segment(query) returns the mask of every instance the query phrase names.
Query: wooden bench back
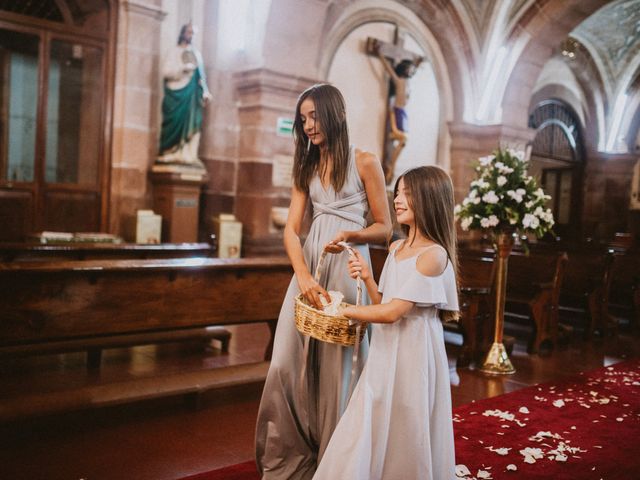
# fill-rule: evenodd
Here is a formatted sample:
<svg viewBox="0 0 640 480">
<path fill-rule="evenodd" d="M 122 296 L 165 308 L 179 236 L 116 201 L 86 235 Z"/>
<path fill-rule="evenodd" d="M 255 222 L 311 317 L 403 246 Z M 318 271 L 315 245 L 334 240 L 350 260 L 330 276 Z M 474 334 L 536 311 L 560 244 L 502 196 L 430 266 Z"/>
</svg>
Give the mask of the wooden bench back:
<svg viewBox="0 0 640 480">
<path fill-rule="evenodd" d="M 273 321 L 277 318 L 293 272 L 288 258 L 232 259 L 203 258 L 198 259 L 83 261 L 55 262 L 14 262 L 0 265 L 0 309 L 2 316 L 0 323 L 0 350 L 3 346 L 47 341 L 121 334 L 250 322 Z"/>
<path fill-rule="evenodd" d="M 611 275 L 610 275 L 614 257 L 613 252 L 589 251 L 573 251 L 570 253 L 565 275 L 564 291 L 584 295 L 591 291 L 598 286 L 604 286 L 608 289 L 610 283 Z"/>
<path fill-rule="evenodd" d="M 640 287 L 640 251 L 636 250 L 631 250 L 623 253 L 616 253 L 611 270 L 611 301 L 619 305 L 631 308 L 635 297 L 639 295 Z"/>
<path fill-rule="evenodd" d="M 371 259 L 373 273 L 375 281 L 378 282 L 387 257 L 389 252 L 387 246 L 369 244 L 369 251 Z"/>
<path fill-rule="evenodd" d="M 51 244 L 29 243 L 0 243 L 0 262 L 7 262 L 19 261 L 24 262 L 40 261 L 91 260 L 141 259 L 208 257 L 213 257 L 215 253 L 214 247 L 206 243 L 182 243 L 144 244 L 122 243 L 118 244 L 102 243 L 67 243 Z"/>
<path fill-rule="evenodd" d="M 569 306 L 577 306 L 581 303 L 584 303 L 584 299 L 596 291 L 600 298 L 599 302 L 607 302 L 611 284 L 611 271 L 614 259 L 614 252 L 604 247 L 595 246 L 584 248 L 578 246 L 570 250 L 564 274 L 561 291 L 561 304 Z"/>
<path fill-rule="evenodd" d="M 530 295 L 538 288 L 552 288 L 554 301 L 555 303 L 559 297 L 560 289 L 568 258 L 566 252 L 562 252 L 552 253 L 532 252 L 528 255 L 519 252 L 515 252 L 510 255 L 508 263 L 507 286 L 507 297 L 511 294 L 524 295 Z"/>
<path fill-rule="evenodd" d="M 493 291 L 496 264 L 494 260 L 494 253 L 487 251 L 478 251 L 463 249 L 458 251 L 458 280 L 462 293 L 466 290 L 486 290 L 487 293 Z"/>
</svg>

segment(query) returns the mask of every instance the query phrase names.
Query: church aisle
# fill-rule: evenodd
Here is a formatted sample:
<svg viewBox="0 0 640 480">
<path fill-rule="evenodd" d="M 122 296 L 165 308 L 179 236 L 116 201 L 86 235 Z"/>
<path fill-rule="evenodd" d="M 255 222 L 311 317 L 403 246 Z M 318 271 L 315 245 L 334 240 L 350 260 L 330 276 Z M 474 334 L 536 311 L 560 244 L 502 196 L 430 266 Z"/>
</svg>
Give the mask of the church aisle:
<svg viewBox="0 0 640 480">
<path fill-rule="evenodd" d="M 139 479 L 170 480 L 244 461 L 252 458 L 254 425 L 262 385 L 250 385 L 226 390 L 209 392 L 200 399 L 200 409 L 194 410 L 180 398 L 156 400 L 142 403 L 17 422 L 0 427 L 0 460 L 5 478 L 20 479 Z M 517 373 L 507 377 L 491 378 L 469 369 L 454 370 L 458 347 L 454 344 L 459 340 L 455 335 L 448 335 L 452 343 L 447 343 L 451 374 L 454 407 L 477 400 L 513 391 L 538 383 L 561 379 L 572 374 L 612 364 L 624 359 L 640 357 L 640 346 L 637 338 L 623 335 L 587 342 L 577 340 L 545 357 L 526 355 L 524 344 L 516 343 L 512 357 Z M 259 326 L 247 326 L 235 330 L 228 357 L 212 350 L 202 355 L 200 350 L 170 347 L 139 355 L 128 375 L 136 375 L 153 370 L 206 368 L 261 355 L 267 337 Z M 42 377 L 33 366 L 21 371 L 23 384 L 34 385 L 34 379 Z M 110 352 L 112 362 L 122 361 L 123 352 Z M 61 378 L 45 370 L 51 381 Z M 31 359 L 43 369 L 43 359 Z"/>
</svg>

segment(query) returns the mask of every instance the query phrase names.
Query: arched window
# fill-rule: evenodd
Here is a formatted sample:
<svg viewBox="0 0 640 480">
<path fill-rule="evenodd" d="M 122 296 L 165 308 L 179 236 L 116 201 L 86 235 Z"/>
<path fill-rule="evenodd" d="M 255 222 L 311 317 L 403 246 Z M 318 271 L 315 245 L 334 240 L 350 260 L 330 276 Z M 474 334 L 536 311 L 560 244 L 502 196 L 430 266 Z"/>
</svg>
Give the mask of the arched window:
<svg viewBox="0 0 640 480">
<path fill-rule="evenodd" d="M 569 106 L 562 101 L 553 99 L 540 102 L 532 112 L 529 119 L 529 127 L 536 129 L 536 134 L 532 147 L 530 173 L 538 177 L 545 192 L 551 196 L 549 206 L 553 211 L 556 222 L 555 232 L 565 238 L 577 235 L 579 231 L 584 154 L 584 146 L 581 128 L 577 116 Z"/>
<path fill-rule="evenodd" d="M 108 200 L 108 173 L 106 140 L 109 135 L 108 116 L 112 102 L 111 87 L 113 66 L 112 51 L 114 40 L 115 18 L 113 0 L 46 0 L 22 2 L 0 0 L 0 225 L 0 240 L 21 240 L 31 233 L 44 230 L 73 231 L 97 231 L 106 229 L 106 207 Z"/>
</svg>

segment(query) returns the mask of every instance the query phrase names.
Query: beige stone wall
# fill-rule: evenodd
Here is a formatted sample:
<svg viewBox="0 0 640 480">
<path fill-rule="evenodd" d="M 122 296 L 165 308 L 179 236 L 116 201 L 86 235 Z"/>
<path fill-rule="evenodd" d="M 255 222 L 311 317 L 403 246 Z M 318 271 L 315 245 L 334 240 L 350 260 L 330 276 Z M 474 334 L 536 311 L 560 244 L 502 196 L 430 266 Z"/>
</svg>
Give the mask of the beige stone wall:
<svg viewBox="0 0 640 480">
<path fill-rule="evenodd" d="M 484 123 L 473 118 L 482 94 L 481 73 L 489 59 L 484 55 L 496 12 L 484 17 L 470 10 L 463 11 L 468 2 L 405 2 L 370 0 L 328 2 L 320 0 L 273 0 L 256 4 L 247 18 L 247 41 L 244 52 L 229 52 L 221 26 L 222 4 L 217 0 L 132 0 L 120 2 L 113 128 L 110 230 L 119 234 L 125 219 L 138 208 L 151 208 L 151 188 L 147 172 L 155 158 L 160 119 L 161 85 L 159 66 L 163 50 L 176 41 L 180 25 L 191 18 L 199 29 L 195 45 L 202 51 L 213 101 L 205 111 L 200 154 L 210 176 L 201 196 L 200 239 L 206 239 L 212 228 L 211 217 L 223 212 L 234 213 L 244 224 L 245 255 L 281 252 L 281 233 L 272 217 L 288 204 L 289 188 L 283 185 L 279 172 L 293 152 L 293 139 L 276 135 L 278 118 L 292 118 L 297 95 L 312 83 L 329 79 L 345 91 L 353 142 L 381 155 L 384 109 L 380 64 L 357 50 L 358 36 L 371 33 L 389 36 L 393 22 L 409 33 L 413 47 L 427 58 L 423 78 L 416 77 L 409 132 L 417 138 L 407 149 L 407 165 L 438 163 L 451 171 L 458 201 L 465 195 L 473 174 L 469 162 L 503 144 L 523 148 L 535 134 L 526 127 L 531 104 L 550 96 L 563 95 L 580 114 L 585 126 L 588 165 L 585 171 L 584 225 L 600 223 L 604 233 L 624 227 L 626 216 L 618 214 L 631 181 L 626 179 L 636 157 L 611 158 L 597 152 L 595 104 L 582 77 L 574 83 L 566 73 L 552 81 L 553 65 L 545 67 L 557 53 L 558 44 L 581 21 L 606 2 L 602 0 L 572 0 L 565 2 L 542 2 L 537 6 L 523 3 L 501 25 L 501 37 L 515 55 L 505 72 L 506 86 L 490 98 L 491 118 L 500 118 L 497 124 Z M 473 8 L 482 9 L 493 2 L 482 3 Z M 487 23 L 475 24 L 482 17 Z"/>
<path fill-rule="evenodd" d="M 198 30 L 193 42 L 203 53 L 207 52 L 207 40 L 201 32 L 214 29 L 206 25 L 205 0 L 126 0 L 119 3 L 114 102 L 113 134 L 111 168 L 110 231 L 131 240 L 130 220 L 137 210 L 153 208 L 152 196 L 153 188 L 148 173 L 158 153 L 158 141 L 161 120 L 162 80 L 161 66 L 164 52 L 176 43 L 181 26 L 191 20 Z"/>
<path fill-rule="evenodd" d="M 637 156 L 629 155 L 608 155 L 592 153 L 587 160 L 584 185 L 583 200 L 583 229 L 584 235 L 604 240 L 611 239 L 616 232 L 629 231 L 632 222 L 638 221 L 629 208 L 632 175 Z"/>
<path fill-rule="evenodd" d="M 128 221 L 137 209 L 151 207 L 151 186 L 148 180 L 148 172 L 157 151 L 159 112 L 159 41 L 163 14 L 160 0 L 130 0 L 119 3 L 114 102 L 111 171 L 110 231 L 117 234 L 125 234 Z"/>
<path fill-rule="evenodd" d="M 483 126 L 472 125 L 464 123 L 452 123 L 450 127 L 451 137 L 451 174 L 454 185 L 454 193 L 457 202 L 461 202 L 468 192 L 470 182 L 476 177 L 472 165 L 479 157 L 488 155 L 499 146 L 509 148 L 524 150 L 527 144 L 532 141 L 535 133 L 532 129 L 525 129 L 511 128 L 503 125 Z"/>
<path fill-rule="evenodd" d="M 289 202 L 290 185 L 282 185 L 279 178 L 275 177 L 274 166 L 278 157 L 293 158 L 293 139 L 289 136 L 278 136 L 276 130 L 278 118 L 293 119 L 293 114 L 299 93 L 311 84 L 316 83 L 314 79 L 295 78 L 265 69 L 255 69 L 235 74 L 234 79 L 238 97 L 238 119 L 239 123 L 235 194 L 233 211 L 238 219 L 243 222 L 244 228 L 243 232 L 245 251 L 249 254 L 262 254 L 282 252 L 281 231 L 275 227 L 272 217 L 273 207 L 287 207 Z"/>
<path fill-rule="evenodd" d="M 373 37 L 393 44 L 395 25 L 381 22 L 370 22 L 359 26 L 350 33 L 341 43 L 333 58 L 327 79 L 340 89 L 346 100 L 351 142 L 358 147 L 373 152 L 380 160 L 383 155 L 383 140 L 388 117 L 388 78 L 379 59 L 364 54 L 364 44 L 367 37 Z M 440 134 L 440 97 L 431 61 L 427 58 L 409 82 L 411 94 L 406 109 L 408 116 L 408 141 L 399 158 L 395 170 L 397 175 L 410 168 L 422 165 L 433 164 L 446 165 L 447 159 L 438 157 L 438 142 Z M 428 56 L 408 33 L 405 38 L 403 48 L 424 57 Z"/>
</svg>

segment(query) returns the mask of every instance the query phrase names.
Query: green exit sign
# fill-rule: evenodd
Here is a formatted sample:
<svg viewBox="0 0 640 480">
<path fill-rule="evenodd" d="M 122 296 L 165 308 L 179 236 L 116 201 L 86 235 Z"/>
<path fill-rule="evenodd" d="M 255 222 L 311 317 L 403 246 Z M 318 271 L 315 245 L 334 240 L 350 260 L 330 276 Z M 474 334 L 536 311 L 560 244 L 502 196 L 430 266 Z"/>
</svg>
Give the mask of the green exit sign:
<svg viewBox="0 0 640 480">
<path fill-rule="evenodd" d="M 278 136 L 291 137 L 293 130 L 293 120 L 288 118 L 280 117 L 277 120 L 276 132 Z"/>
</svg>

